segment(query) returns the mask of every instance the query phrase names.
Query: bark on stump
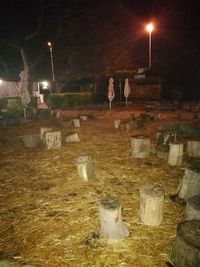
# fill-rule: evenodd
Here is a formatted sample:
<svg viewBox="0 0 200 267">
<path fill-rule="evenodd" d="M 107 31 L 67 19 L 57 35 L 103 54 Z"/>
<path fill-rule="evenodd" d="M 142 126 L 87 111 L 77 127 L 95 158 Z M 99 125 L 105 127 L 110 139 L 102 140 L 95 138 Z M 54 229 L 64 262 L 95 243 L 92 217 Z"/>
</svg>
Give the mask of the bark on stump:
<svg viewBox="0 0 200 267">
<path fill-rule="evenodd" d="M 186 221 L 179 223 L 177 227 L 177 231 L 175 241 L 172 248 L 172 260 L 176 267 L 199 267 L 200 265 L 200 221 L 198 220 L 188 220 L 190 221 Z"/>
<path fill-rule="evenodd" d="M 191 166 L 185 170 L 185 173 L 179 184 L 178 189 L 178 197 L 182 199 L 187 199 L 193 196 L 198 195 L 200 194 L 200 167 L 198 166 L 192 165 L 194 166 Z"/>
<path fill-rule="evenodd" d="M 53 130 L 53 128 L 47 127 L 41 127 L 40 130 L 40 137 L 43 143 L 45 142 L 45 136 L 46 132 L 49 132 Z"/>
<path fill-rule="evenodd" d="M 101 234 L 102 236 L 103 237 L 111 241 L 119 241 L 130 234 L 126 226 L 123 222 L 122 220 L 121 209 L 121 203 L 118 198 L 114 197 L 106 197 L 101 200 L 99 209 L 100 213 Z"/>
<path fill-rule="evenodd" d="M 141 136 L 132 136 L 131 139 L 131 150 L 132 158 L 148 158 L 150 155 L 150 139 L 149 137 Z"/>
<path fill-rule="evenodd" d="M 187 145 L 186 152 L 189 157 L 196 158 L 200 158 L 200 141 L 187 141 Z"/>
<path fill-rule="evenodd" d="M 76 166 L 77 164 L 77 169 L 79 176 L 85 180 L 86 181 L 88 181 L 94 177 L 94 173 L 93 162 L 91 158 L 92 157 L 86 156 L 81 156 L 77 159 Z"/>
<path fill-rule="evenodd" d="M 200 220 L 200 195 L 195 195 L 197 196 L 194 196 L 188 199 L 187 202 L 185 212 L 185 219 L 188 220 Z"/>
<path fill-rule="evenodd" d="M 47 149 L 56 149 L 61 147 L 61 132 L 59 131 L 53 131 L 51 132 L 46 132 L 45 137 L 45 142 Z"/>
<path fill-rule="evenodd" d="M 73 119 L 73 123 L 75 128 L 79 128 L 80 126 L 80 119 Z"/>
<path fill-rule="evenodd" d="M 140 211 L 139 209 L 141 221 L 146 225 L 155 226 L 156 226 L 161 224 L 163 220 L 163 212 L 164 194 L 164 190 L 161 186 L 150 184 L 147 185 L 143 186 L 140 190 Z"/>
<path fill-rule="evenodd" d="M 182 165 L 183 155 L 183 144 L 173 143 L 172 143 L 168 146 L 170 146 L 168 158 L 168 165 L 174 166 L 178 166 Z"/>
<path fill-rule="evenodd" d="M 76 142 L 80 142 L 80 138 L 77 132 L 73 132 L 75 133 L 71 133 L 66 136 L 65 141 L 68 142 L 72 142 L 70 143 Z"/>
</svg>

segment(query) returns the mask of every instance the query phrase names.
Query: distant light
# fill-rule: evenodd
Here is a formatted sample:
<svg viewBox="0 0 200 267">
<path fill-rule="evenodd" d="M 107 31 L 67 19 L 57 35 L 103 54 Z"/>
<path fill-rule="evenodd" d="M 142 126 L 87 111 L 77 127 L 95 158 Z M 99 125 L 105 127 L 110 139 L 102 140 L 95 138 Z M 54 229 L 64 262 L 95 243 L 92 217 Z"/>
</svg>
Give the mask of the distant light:
<svg viewBox="0 0 200 267">
<path fill-rule="evenodd" d="M 46 81 L 45 81 L 41 82 L 41 83 L 43 87 L 43 89 L 47 89 L 48 87 L 48 82 Z"/>
<path fill-rule="evenodd" d="M 48 42 L 48 46 L 51 47 L 52 46 L 51 42 Z"/>
<path fill-rule="evenodd" d="M 154 29 L 154 25 L 152 23 L 149 23 L 148 25 L 147 23 L 146 30 L 151 33 Z"/>
<path fill-rule="evenodd" d="M 4 83 L 3 82 L 0 78 L 0 84 Z"/>
</svg>

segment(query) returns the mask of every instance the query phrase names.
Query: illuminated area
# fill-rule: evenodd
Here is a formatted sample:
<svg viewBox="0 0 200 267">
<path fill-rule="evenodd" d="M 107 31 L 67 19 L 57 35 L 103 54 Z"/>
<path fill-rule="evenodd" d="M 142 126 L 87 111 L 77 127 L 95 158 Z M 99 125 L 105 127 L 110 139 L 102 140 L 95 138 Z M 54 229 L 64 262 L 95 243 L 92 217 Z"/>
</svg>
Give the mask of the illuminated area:
<svg viewBox="0 0 200 267">
<path fill-rule="evenodd" d="M 148 25 L 147 23 L 146 30 L 146 31 L 151 33 L 154 29 L 154 27 L 153 23 L 149 23 Z"/>
</svg>

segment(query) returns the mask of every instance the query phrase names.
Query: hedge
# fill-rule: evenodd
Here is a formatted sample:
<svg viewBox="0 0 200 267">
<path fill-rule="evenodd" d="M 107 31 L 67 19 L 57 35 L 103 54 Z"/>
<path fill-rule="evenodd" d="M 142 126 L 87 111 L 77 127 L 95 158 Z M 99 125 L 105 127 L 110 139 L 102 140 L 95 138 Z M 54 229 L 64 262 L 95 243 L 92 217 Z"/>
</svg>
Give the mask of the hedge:
<svg viewBox="0 0 200 267">
<path fill-rule="evenodd" d="M 47 105 L 51 108 L 56 109 L 65 109 L 69 107 L 86 106 L 84 105 L 92 104 L 96 103 L 96 97 L 93 93 L 86 92 L 82 93 L 75 93 L 57 94 L 50 94 L 44 98 Z"/>
</svg>

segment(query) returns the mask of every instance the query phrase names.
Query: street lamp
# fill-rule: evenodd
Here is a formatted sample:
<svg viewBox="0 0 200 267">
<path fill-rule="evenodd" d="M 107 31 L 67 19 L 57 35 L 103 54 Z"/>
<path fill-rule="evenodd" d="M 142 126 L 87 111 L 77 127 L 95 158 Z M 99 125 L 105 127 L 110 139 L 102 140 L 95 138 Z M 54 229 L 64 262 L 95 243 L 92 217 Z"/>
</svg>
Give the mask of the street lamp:
<svg viewBox="0 0 200 267">
<path fill-rule="evenodd" d="M 151 23 L 150 23 L 146 25 L 146 31 L 149 32 L 149 70 L 151 68 L 151 64 L 152 58 L 151 60 L 152 54 L 152 46 L 151 48 L 152 44 L 151 46 L 152 39 L 151 41 L 152 37 L 151 39 L 151 34 L 154 29 L 154 25 Z"/>
<path fill-rule="evenodd" d="M 55 81 L 55 75 L 54 68 L 53 55 L 53 51 L 51 42 L 48 42 L 49 49 L 50 53 L 51 64 L 52 74 L 52 79 L 54 83 Z"/>
</svg>

